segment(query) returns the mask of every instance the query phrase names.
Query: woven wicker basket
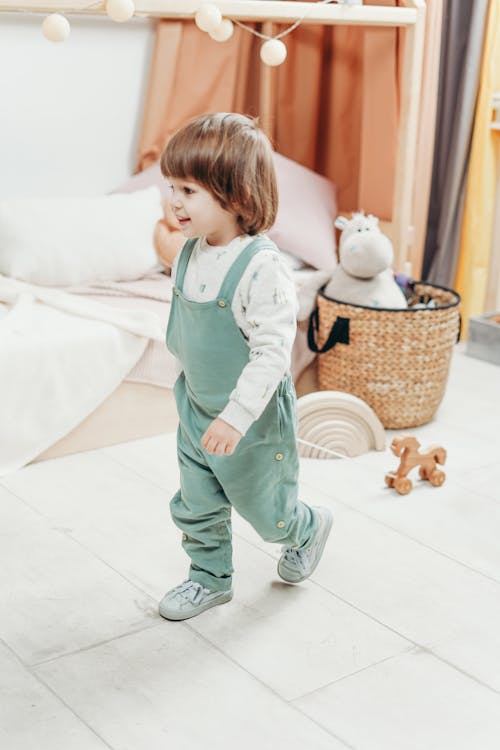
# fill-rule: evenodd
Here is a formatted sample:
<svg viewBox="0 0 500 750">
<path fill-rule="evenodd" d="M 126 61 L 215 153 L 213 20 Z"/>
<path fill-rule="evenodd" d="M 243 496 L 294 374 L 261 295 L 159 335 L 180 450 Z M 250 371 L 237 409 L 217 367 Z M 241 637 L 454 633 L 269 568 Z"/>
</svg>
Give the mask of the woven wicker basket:
<svg viewBox="0 0 500 750">
<path fill-rule="evenodd" d="M 348 304 L 326 297 L 322 291 L 318 294 L 318 306 L 311 316 L 309 330 L 309 347 L 319 353 L 318 376 L 320 390 L 337 390 L 350 393 L 361 398 L 372 407 L 386 428 L 406 428 L 426 423 L 432 418 L 443 397 L 448 375 L 453 345 L 457 340 L 460 328 L 459 295 L 452 290 L 422 282 L 415 282 L 409 305 L 434 300 L 436 306 L 432 308 L 384 309 Z"/>
</svg>

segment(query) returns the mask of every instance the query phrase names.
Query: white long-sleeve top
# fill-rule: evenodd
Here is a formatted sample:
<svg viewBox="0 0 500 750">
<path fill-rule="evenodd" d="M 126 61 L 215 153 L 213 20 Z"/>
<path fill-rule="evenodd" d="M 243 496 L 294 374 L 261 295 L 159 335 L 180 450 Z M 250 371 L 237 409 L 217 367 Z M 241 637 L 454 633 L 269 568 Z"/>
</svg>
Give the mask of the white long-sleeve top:
<svg viewBox="0 0 500 750">
<path fill-rule="evenodd" d="M 260 417 L 284 375 L 290 371 L 291 353 L 296 333 L 296 322 L 298 305 L 295 287 L 290 270 L 277 252 L 263 249 L 251 259 L 236 288 L 232 303 L 232 313 L 249 346 L 249 361 L 242 371 L 235 388 L 230 395 L 228 403 L 219 416 L 244 435 L 252 423 Z M 247 235 L 234 238 L 227 246 L 211 246 L 202 237 L 198 240 L 192 252 L 183 283 L 183 293 L 188 299 L 198 302 L 204 302 L 216 299 L 223 280 L 230 267 L 245 247 L 255 238 Z M 172 268 L 172 276 L 174 285 L 179 258 L 178 254 Z"/>
</svg>

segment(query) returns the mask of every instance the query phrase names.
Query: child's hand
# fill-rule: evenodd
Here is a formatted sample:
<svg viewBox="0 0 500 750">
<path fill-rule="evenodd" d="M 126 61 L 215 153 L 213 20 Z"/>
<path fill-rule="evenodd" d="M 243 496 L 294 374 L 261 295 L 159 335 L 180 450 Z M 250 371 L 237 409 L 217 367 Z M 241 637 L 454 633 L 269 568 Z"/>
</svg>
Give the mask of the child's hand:
<svg viewBox="0 0 500 750">
<path fill-rule="evenodd" d="M 231 455 L 242 437 L 242 434 L 223 420 L 217 417 L 209 426 L 201 439 L 201 446 L 209 453 L 213 453 L 217 455 Z"/>
</svg>

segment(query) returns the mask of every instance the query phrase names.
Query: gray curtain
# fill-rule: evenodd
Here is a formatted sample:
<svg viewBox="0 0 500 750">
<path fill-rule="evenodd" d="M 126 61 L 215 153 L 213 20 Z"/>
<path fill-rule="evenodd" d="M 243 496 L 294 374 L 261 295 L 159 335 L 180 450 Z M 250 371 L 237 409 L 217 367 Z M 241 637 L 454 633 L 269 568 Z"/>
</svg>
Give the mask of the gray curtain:
<svg viewBox="0 0 500 750">
<path fill-rule="evenodd" d="M 488 0 L 447 0 L 443 20 L 439 88 L 434 159 L 422 276 L 431 282 L 446 286 L 453 286 L 458 261 L 461 223 L 467 172 L 482 55 L 483 42 L 488 10 Z"/>
</svg>

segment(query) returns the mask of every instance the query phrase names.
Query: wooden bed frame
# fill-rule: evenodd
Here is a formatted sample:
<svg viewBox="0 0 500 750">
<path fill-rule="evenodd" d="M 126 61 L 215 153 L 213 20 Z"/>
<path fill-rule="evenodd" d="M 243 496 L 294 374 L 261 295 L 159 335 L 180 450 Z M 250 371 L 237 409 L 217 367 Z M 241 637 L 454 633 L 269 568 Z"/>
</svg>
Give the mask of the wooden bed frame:
<svg viewBox="0 0 500 750">
<path fill-rule="evenodd" d="M 392 221 L 382 223 L 382 228 L 392 239 L 395 250 L 395 267 L 403 270 L 405 263 L 410 263 L 415 274 L 420 272 L 422 247 L 415 245 L 414 210 L 414 175 L 416 163 L 420 91 L 423 61 L 426 6 L 424 0 L 400 0 L 401 7 L 306 3 L 283 0 L 213 0 L 224 16 L 235 20 L 265 23 L 264 32 L 271 36 L 273 23 L 292 23 L 303 16 L 303 24 L 342 25 L 403 28 L 405 33 L 402 84 Z M 173 430 L 176 424 L 172 392 L 168 389 L 124 382 L 112 396 L 71 433 L 42 454 L 37 460 L 77 452 Z M 51 13 L 105 15 L 105 4 L 96 7 L 87 0 L 21 0 L 20 5 L 11 0 L 0 0 L 0 12 Z M 201 0 L 135 0 L 136 16 L 177 19 L 193 19 Z M 264 128 L 269 126 L 273 92 L 274 68 L 263 66 L 260 88 L 260 115 Z M 300 379 L 296 389 L 300 395 L 316 388 L 314 366 L 310 366 Z"/>
<path fill-rule="evenodd" d="M 213 0 L 224 16 L 245 22 L 290 23 L 304 16 L 302 23 L 307 24 L 367 26 L 404 28 L 405 32 L 401 103 L 397 150 L 395 186 L 393 200 L 392 221 L 381 223 L 382 229 L 391 237 L 395 251 L 395 267 L 402 270 L 406 262 L 410 263 L 416 276 L 420 272 L 422 248 L 415 244 L 414 210 L 413 192 L 418 130 L 419 104 L 423 59 L 426 5 L 424 0 L 400 0 L 402 7 L 311 3 L 282 0 Z M 105 15 L 105 3 L 97 7 L 87 0 L 23 0 L 17 5 L 14 0 L 0 0 L 0 12 L 19 12 Z M 177 19 L 193 19 L 201 0 L 135 0 L 136 16 Z M 264 128 L 269 124 L 273 92 L 273 68 L 264 65 L 260 89 L 260 115 Z M 267 26 L 267 33 L 272 34 L 272 26 Z"/>
</svg>

